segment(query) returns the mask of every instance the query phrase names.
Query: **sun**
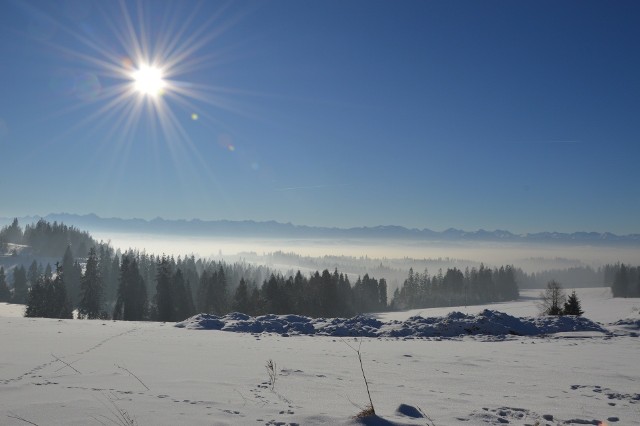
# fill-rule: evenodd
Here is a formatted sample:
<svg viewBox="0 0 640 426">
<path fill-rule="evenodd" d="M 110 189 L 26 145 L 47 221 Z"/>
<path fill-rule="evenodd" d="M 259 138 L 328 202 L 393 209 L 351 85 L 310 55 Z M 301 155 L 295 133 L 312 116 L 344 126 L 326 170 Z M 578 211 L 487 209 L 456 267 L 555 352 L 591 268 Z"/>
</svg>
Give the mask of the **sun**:
<svg viewBox="0 0 640 426">
<path fill-rule="evenodd" d="M 143 64 L 137 70 L 132 73 L 133 82 L 135 91 L 141 94 L 153 97 L 157 97 L 161 95 L 166 87 L 168 83 L 164 80 L 163 71 L 160 67 Z"/>
</svg>

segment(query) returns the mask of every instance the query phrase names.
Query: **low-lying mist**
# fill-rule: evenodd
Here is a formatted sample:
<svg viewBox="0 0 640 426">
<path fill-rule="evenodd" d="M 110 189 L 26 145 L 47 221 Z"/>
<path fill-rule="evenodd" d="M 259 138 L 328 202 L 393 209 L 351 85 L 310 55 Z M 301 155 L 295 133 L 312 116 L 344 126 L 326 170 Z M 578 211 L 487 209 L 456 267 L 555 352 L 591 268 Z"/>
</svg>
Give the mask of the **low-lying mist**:
<svg viewBox="0 0 640 426">
<path fill-rule="evenodd" d="M 315 258 L 319 268 L 333 268 L 336 257 L 346 257 L 381 262 L 383 266 L 393 260 L 402 261 L 409 267 L 416 267 L 416 261 L 430 261 L 432 268 L 455 266 L 459 268 L 478 265 L 482 262 L 489 266 L 512 264 L 529 273 L 553 269 L 564 269 L 582 266 L 598 267 L 619 262 L 636 264 L 640 258 L 640 247 L 621 247 L 551 244 L 529 244 L 506 242 L 464 242 L 412 241 L 357 239 L 340 240 L 330 239 L 270 239 L 266 238 L 184 237 L 172 235 L 125 233 L 106 233 L 94 232 L 94 237 L 98 240 L 109 241 L 114 248 L 122 250 L 134 249 L 150 253 L 180 256 L 193 254 L 197 257 L 236 260 L 257 261 L 270 258 L 273 253 L 294 253 L 302 257 Z M 290 264 L 287 269 L 307 269 L 306 265 Z M 326 265 L 321 264 L 322 259 L 326 260 Z"/>
</svg>

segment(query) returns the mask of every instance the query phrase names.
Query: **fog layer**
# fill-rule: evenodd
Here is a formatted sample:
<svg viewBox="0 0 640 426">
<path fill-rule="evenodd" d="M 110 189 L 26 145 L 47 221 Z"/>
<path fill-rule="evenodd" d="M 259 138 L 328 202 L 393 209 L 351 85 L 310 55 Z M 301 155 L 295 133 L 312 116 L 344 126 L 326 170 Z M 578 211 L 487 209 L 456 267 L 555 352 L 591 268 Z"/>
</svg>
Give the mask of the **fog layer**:
<svg viewBox="0 0 640 426">
<path fill-rule="evenodd" d="M 556 268 L 565 268 L 588 265 L 596 268 L 605 264 L 620 262 L 636 264 L 640 256 L 640 247 L 618 247 L 552 244 L 533 244 L 490 242 L 458 242 L 375 240 L 289 239 L 194 237 L 184 237 L 153 234 L 125 233 L 106 233 L 94 232 L 94 237 L 98 240 L 109 241 L 116 249 L 125 250 L 132 248 L 151 253 L 162 253 L 175 256 L 193 254 L 199 257 L 210 257 L 230 259 L 239 258 L 254 258 L 276 252 L 294 253 L 304 256 L 321 258 L 327 256 L 342 256 L 373 259 L 425 259 L 438 260 L 445 264 L 452 264 L 462 267 L 483 262 L 489 265 L 512 264 L 521 268 L 527 273 Z M 296 265 L 290 265 L 294 270 Z"/>
</svg>

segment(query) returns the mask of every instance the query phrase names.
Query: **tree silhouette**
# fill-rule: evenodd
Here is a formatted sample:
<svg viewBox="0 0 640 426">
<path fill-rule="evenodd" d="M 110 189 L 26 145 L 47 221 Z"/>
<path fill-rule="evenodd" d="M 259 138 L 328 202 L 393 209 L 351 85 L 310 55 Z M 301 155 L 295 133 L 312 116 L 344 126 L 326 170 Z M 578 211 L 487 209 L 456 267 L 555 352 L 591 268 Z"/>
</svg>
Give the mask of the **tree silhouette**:
<svg viewBox="0 0 640 426">
<path fill-rule="evenodd" d="M 95 248 L 91 248 L 88 256 L 85 273 L 82 278 L 80 288 L 79 317 L 89 319 L 96 319 L 106 316 L 102 309 L 103 299 L 103 282 L 100 273 L 97 254 Z"/>
<path fill-rule="evenodd" d="M 24 266 L 19 266 L 14 268 L 13 275 L 14 290 L 13 299 L 13 303 L 19 304 L 23 304 L 27 302 L 28 297 L 28 293 L 26 273 Z"/>
<path fill-rule="evenodd" d="M 564 305 L 563 312 L 564 315 L 573 315 L 580 316 L 585 312 L 581 308 L 581 304 L 574 290 L 568 298 Z"/>
<path fill-rule="evenodd" d="M 244 278 L 241 278 L 240 282 L 236 290 L 234 297 L 233 306 L 233 310 L 238 312 L 245 313 L 249 312 L 249 297 L 248 288 Z"/>
<path fill-rule="evenodd" d="M 114 309 L 113 318 L 129 321 L 138 321 L 145 320 L 147 316 L 147 295 L 144 281 L 140 273 L 136 259 L 133 255 L 123 255 L 120 267 L 120 278 L 116 303 Z"/>
<path fill-rule="evenodd" d="M 0 267 L 0 302 L 9 302 L 11 298 L 11 294 L 7 284 L 6 279 L 4 268 L 5 267 Z"/>
<path fill-rule="evenodd" d="M 73 317 L 71 306 L 67 296 L 62 267 L 57 262 L 55 278 L 40 277 L 32 287 L 29 293 L 27 305 L 25 312 L 25 317 L 44 317 L 49 318 L 72 319 Z"/>
<path fill-rule="evenodd" d="M 171 268 L 169 261 L 169 259 L 163 256 L 157 265 L 156 280 L 156 293 L 155 300 L 157 320 L 160 321 L 172 321 L 174 317 L 174 295 Z"/>
</svg>

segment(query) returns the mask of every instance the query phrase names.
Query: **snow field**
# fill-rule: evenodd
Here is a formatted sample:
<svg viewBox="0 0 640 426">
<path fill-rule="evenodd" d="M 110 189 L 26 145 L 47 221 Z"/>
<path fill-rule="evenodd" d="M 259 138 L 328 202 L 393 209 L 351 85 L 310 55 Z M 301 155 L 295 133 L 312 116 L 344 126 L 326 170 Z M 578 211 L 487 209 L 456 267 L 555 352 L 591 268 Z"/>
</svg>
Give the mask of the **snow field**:
<svg viewBox="0 0 640 426">
<path fill-rule="evenodd" d="M 364 423 L 353 417 L 368 401 L 356 355 L 340 337 L 322 336 L 235 333 L 178 328 L 171 324 L 155 323 L 35 319 L 0 317 L 0 425 L 26 425 L 19 417 L 39 425 L 67 425 L 116 424 L 117 409 L 125 410 L 140 425 L 339 425 Z M 422 409 L 437 425 L 532 424 L 596 424 L 600 420 L 612 425 L 640 425 L 640 369 L 638 363 L 640 340 L 631 333 L 589 333 L 552 334 L 540 337 L 515 337 L 497 342 L 475 337 L 438 338 L 406 340 L 395 338 L 362 338 L 363 361 L 378 417 L 365 424 L 428 425 L 426 418 L 413 418 L 397 412 L 402 404 Z M 603 324 L 610 331 L 609 323 L 619 319 L 638 317 L 639 299 L 609 299 L 604 289 L 578 291 L 588 318 L 612 319 Z M 519 303 L 525 316 L 534 301 L 526 295 L 522 301 L 502 304 L 510 315 L 517 315 Z M 270 388 L 265 363 L 274 360 L 278 373 L 273 392 Z M 381 321 L 411 317 L 415 312 L 378 314 Z M 498 306 L 469 307 L 477 312 Z M 424 316 L 435 316 L 433 310 L 422 310 Z M 354 338 L 344 337 L 349 344 L 357 343 Z"/>
</svg>

